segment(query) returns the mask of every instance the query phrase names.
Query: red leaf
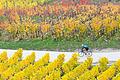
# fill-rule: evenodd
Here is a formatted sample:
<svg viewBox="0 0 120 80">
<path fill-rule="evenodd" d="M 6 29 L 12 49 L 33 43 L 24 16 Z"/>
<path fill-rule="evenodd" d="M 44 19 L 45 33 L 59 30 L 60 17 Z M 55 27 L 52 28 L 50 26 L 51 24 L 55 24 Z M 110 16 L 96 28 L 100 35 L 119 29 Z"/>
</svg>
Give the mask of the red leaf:
<svg viewBox="0 0 120 80">
<path fill-rule="evenodd" d="M 86 4 L 90 3 L 91 0 L 80 0 L 80 4 Z"/>
</svg>

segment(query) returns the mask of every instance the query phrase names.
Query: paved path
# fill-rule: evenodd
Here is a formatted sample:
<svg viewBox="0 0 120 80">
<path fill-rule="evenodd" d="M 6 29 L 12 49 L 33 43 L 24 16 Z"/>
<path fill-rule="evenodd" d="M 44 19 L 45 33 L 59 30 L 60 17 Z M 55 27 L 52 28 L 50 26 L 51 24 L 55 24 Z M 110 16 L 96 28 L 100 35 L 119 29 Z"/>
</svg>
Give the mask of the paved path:
<svg viewBox="0 0 120 80">
<path fill-rule="evenodd" d="M 53 61 L 56 57 L 57 59 L 57 57 L 59 54 L 64 53 L 65 55 L 65 61 L 66 61 L 70 60 L 68 59 L 71 58 L 71 57 L 74 52 L 62 52 L 48 51 L 37 51 L 33 50 L 35 51 L 31 50 L 23 50 L 23 58 L 25 58 L 28 54 L 29 56 L 31 52 L 36 52 L 36 60 L 37 60 L 43 56 L 44 55 L 46 54 L 44 53 L 50 53 L 50 61 Z M 113 62 L 118 60 L 119 58 L 120 60 L 120 51 L 115 51 L 117 52 L 93 52 L 93 56 L 92 54 L 93 59 L 93 63 L 97 63 L 101 57 L 106 57 L 110 60 L 109 61 Z M 8 57 L 12 56 L 12 54 L 17 50 L 6 50 L 8 54 Z M 85 57 L 80 57 L 80 60 L 78 61 L 83 62 L 85 60 L 86 60 L 87 57 L 83 56 Z M 4 49 L 0 49 L 0 54 L 3 50 L 4 52 Z"/>
</svg>

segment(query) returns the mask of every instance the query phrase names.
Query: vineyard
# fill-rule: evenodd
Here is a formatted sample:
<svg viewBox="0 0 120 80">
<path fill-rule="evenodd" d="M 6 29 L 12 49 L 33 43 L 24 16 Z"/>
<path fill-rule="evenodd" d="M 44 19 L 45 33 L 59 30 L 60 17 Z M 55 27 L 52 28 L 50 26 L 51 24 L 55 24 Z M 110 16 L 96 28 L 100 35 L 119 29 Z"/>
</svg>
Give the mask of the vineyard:
<svg viewBox="0 0 120 80">
<path fill-rule="evenodd" d="M 63 54 L 58 55 L 58 56 L 54 61 L 50 62 L 50 57 L 49 53 L 47 53 L 37 61 L 35 61 L 35 59 L 36 57 L 34 52 L 33 52 L 25 58 L 23 60 L 22 56 L 23 51 L 22 49 L 18 49 L 10 58 L 7 57 L 7 53 L 8 52 L 4 51 L 0 54 L 0 80 L 120 80 L 120 60 L 117 61 L 110 66 L 108 66 L 109 62 L 109 60 L 105 57 L 101 58 L 98 63 L 94 66 L 92 65 L 93 61 L 94 60 L 90 57 L 88 57 L 85 61 L 81 63 L 78 61 L 78 57 L 77 53 L 74 53 L 70 59 L 66 62 L 64 62 L 65 55 Z"/>
<path fill-rule="evenodd" d="M 90 57 L 82 57 L 80 58 L 78 54 L 75 50 L 79 50 L 84 42 L 89 44 L 91 48 L 120 48 L 120 8 L 119 4 L 113 3 L 120 0 L 105 0 L 105 3 L 99 2 L 103 0 L 0 0 L 0 51 L 4 49 L 19 49 L 12 54 L 10 53 L 14 50 L 9 50 L 10 54 L 5 51 L 0 53 L 0 80 L 120 80 L 120 61 L 118 52 L 115 53 L 105 54 L 105 51 L 101 54 L 98 53 L 94 54 Z M 40 54 L 36 54 L 36 52 L 32 52 L 28 55 L 24 54 L 22 49 L 38 50 L 42 50 Z M 43 54 L 43 52 L 48 50 L 61 51 L 63 50 L 63 53 L 58 54 L 55 52 L 52 53 L 52 55 L 49 53 Z M 74 51 L 74 53 L 67 54 L 70 53 L 64 51 Z M 94 58 L 97 62 L 94 66 Z M 113 59 L 115 62 L 112 65 L 111 62 Z M 66 55 L 69 60 L 66 62 Z M 96 1 L 96 3 L 92 3 L 92 1 Z M 52 57 L 53 61 L 50 61 Z M 38 60 L 38 56 L 40 57 Z"/>
<path fill-rule="evenodd" d="M 85 2 L 83 3 L 86 3 L 86 5 L 82 4 L 76 4 L 75 2 L 63 3 L 60 2 L 56 3 L 52 2 L 51 4 L 44 4 L 46 0 L 20 0 L 0 0 L 0 34 L 1 40 L 4 40 L 4 38 L 8 38 L 7 40 L 12 39 L 10 40 L 15 40 L 15 39 L 19 40 L 28 39 L 38 38 L 43 40 L 46 39 L 50 38 L 54 40 L 75 40 L 82 41 L 86 36 L 92 40 L 97 40 L 101 38 L 108 40 L 115 36 L 116 40 L 120 40 L 120 14 L 120 6 L 111 3 L 101 4 L 100 5 L 88 4 Z"/>
</svg>

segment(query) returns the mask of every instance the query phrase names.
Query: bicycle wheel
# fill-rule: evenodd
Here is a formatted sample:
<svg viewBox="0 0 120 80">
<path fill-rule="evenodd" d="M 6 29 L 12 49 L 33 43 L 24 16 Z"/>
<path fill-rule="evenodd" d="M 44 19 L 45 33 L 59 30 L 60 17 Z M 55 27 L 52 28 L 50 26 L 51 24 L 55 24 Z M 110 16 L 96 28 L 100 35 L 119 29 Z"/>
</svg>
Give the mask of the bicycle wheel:
<svg viewBox="0 0 120 80">
<path fill-rule="evenodd" d="M 87 56 L 90 56 L 88 57 L 92 56 L 92 51 L 88 51 Z"/>
<path fill-rule="evenodd" d="M 80 51 L 79 53 L 78 51 L 79 57 L 83 57 L 84 55 L 84 53 Z"/>
</svg>

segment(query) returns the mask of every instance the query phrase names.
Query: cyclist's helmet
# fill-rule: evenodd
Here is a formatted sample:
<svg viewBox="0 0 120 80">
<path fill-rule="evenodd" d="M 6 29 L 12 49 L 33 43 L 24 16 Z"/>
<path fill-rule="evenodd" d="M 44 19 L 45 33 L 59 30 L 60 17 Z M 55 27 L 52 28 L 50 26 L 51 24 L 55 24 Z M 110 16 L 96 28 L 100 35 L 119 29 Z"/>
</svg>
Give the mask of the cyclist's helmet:
<svg viewBox="0 0 120 80">
<path fill-rule="evenodd" d="M 87 50 L 89 50 L 89 46 L 85 44 L 82 44 L 82 49 L 85 48 Z"/>
</svg>

